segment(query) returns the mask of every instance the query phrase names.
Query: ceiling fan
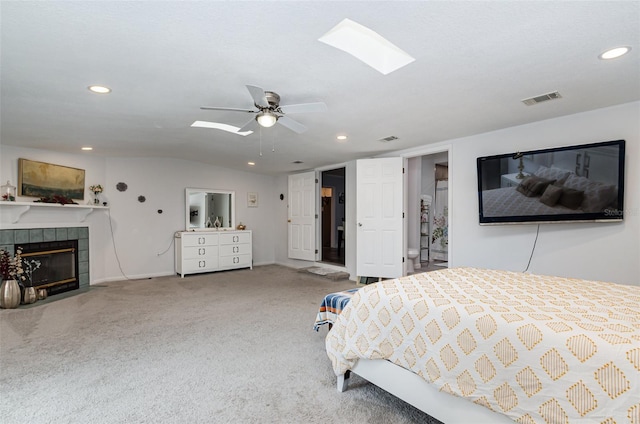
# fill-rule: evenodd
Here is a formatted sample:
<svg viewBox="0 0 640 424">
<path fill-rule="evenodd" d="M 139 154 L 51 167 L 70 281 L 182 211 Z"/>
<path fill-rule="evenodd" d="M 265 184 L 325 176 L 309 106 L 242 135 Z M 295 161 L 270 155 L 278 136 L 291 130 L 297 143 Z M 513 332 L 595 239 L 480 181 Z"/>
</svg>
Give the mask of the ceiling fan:
<svg viewBox="0 0 640 424">
<path fill-rule="evenodd" d="M 277 93 L 270 91 L 266 91 L 257 86 L 247 85 L 248 90 L 253 99 L 256 110 L 220 107 L 200 107 L 204 110 L 216 110 L 241 112 L 255 114 L 255 116 L 238 130 L 238 132 L 249 131 L 255 129 L 258 124 L 263 127 L 271 127 L 277 123 L 299 134 L 307 130 L 305 126 L 285 115 L 287 114 L 317 112 L 323 112 L 327 110 L 327 106 L 322 102 L 298 104 L 286 105 L 280 105 L 280 97 Z"/>
</svg>

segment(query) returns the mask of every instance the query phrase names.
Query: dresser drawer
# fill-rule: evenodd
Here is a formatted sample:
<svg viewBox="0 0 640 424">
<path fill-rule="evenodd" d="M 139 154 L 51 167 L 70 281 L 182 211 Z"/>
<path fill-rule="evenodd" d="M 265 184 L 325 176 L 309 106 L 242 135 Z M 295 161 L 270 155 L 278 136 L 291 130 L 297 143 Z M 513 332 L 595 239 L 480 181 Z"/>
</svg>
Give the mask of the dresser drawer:
<svg viewBox="0 0 640 424">
<path fill-rule="evenodd" d="M 221 256 L 219 264 L 220 268 L 235 268 L 250 267 L 252 266 L 251 262 L 252 262 L 250 254 L 238 254 L 240 255 L 225 256 Z"/>
<path fill-rule="evenodd" d="M 251 234 L 248 232 L 233 232 L 231 233 L 224 233 L 220 234 L 220 244 L 241 244 L 250 243 L 251 239 Z"/>
<path fill-rule="evenodd" d="M 218 246 L 202 246 L 198 247 L 192 246 L 187 246 L 183 248 L 182 258 L 186 260 L 189 259 L 194 259 L 217 258 L 218 256 Z"/>
<path fill-rule="evenodd" d="M 238 244 L 236 245 L 221 245 L 219 248 L 219 253 L 221 257 L 224 256 L 236 255 L 251 254 L 251 244 Z"/>
<path fill-rule="evenodd" d="M 184 274 L 188 273 L 203 272 L 215 270 L 219 268 L 219 262 L 217 257 L 212 258 L 190 259 L 184 259 L 182 262 L 182 267 L 181 272 Z"/>
<path fill-rule="evenodd" d="M 191 233 L 187 234 L 183 233 L 182 236 L 182 242 L 183 246 L 197 246 L 218 245 L 219 239 L 219 235 L 209 233 L 205 234 Z"/>
</svg>

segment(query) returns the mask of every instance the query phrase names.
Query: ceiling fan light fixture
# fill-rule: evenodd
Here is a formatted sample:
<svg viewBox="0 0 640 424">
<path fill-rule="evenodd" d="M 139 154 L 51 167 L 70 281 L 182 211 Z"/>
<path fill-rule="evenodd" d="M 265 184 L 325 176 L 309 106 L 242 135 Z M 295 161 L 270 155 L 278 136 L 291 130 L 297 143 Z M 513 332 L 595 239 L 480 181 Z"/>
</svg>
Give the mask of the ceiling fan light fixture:
<svg viewBox="0 0 640 424">
<path fill-rule="evenodd" d="M 263 111 L 259 113 L 258 113 L 256 117 L 257 122 L 263 127 L 268 128 L 273 126 L 277 122 L 278 116 L 273 113 L 274 112 L 268 111 Z"/>
</svg>

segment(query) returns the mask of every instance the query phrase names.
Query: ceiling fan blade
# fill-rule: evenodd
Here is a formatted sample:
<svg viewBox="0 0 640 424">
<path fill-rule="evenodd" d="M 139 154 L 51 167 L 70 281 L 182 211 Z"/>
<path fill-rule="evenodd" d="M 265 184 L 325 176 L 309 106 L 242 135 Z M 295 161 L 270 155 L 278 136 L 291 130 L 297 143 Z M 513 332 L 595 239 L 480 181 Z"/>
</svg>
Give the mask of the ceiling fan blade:
<svg viewBox="0 0 640 424">
<path fill-rule="evenodd" d="M 307 129 L 307 127 L 290 118 L 286 116 L 282 116 L 278 118 L 277 123 L 282 125 L 287 128 L 299 134 L 304 133 Z"/>
<path fill-rule="evenodd" d="M 312 103 L 296 104 L 280 106 L 280 110 L 284 113 L 300 113 L 319 112 L 323 112 L 327 111 L 327 107 L 325 103 L 321 102 L 315 102 L 317 103 Z"/>
<path fill-rule="evenodd" d="M 246 85 L 247 88 L 251 95 L 253 99 L 255 104 L 262 107 L 269 107 L 269 104 L 267 100 L 265 95 L 265 91 L 260 87 L 250 85 Z"/>
<path fill-rule="evenodd" d="M 255 132 L 258 128 L 258 124 L 254 117 L 249 121 L 242 126 L 237 132 L 253 131 Z"/>
<path fill-rule="evenodd" d="M 236 108 L 216 107 L 200 107 L 200 109 L 205 110 L 213 110 L 230 111 L 239 112 L 252 113 L 256 113 L 258 112 L 254 110 L 240 109 Z"/>
</svg>

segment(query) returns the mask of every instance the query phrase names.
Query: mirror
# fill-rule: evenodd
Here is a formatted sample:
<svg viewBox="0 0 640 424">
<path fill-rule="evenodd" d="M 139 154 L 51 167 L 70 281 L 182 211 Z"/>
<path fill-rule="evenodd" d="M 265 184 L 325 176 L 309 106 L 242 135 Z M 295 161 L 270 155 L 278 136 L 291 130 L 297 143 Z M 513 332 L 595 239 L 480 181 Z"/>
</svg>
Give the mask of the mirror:
<svg viewBox="0 0 640 424">
<path fill-rule="evenodd" d="M 186 188 L 186 231 L 225 229 L 235 229 L 235 192 L 231 191 L 196 188 Z"/>
</svg>

